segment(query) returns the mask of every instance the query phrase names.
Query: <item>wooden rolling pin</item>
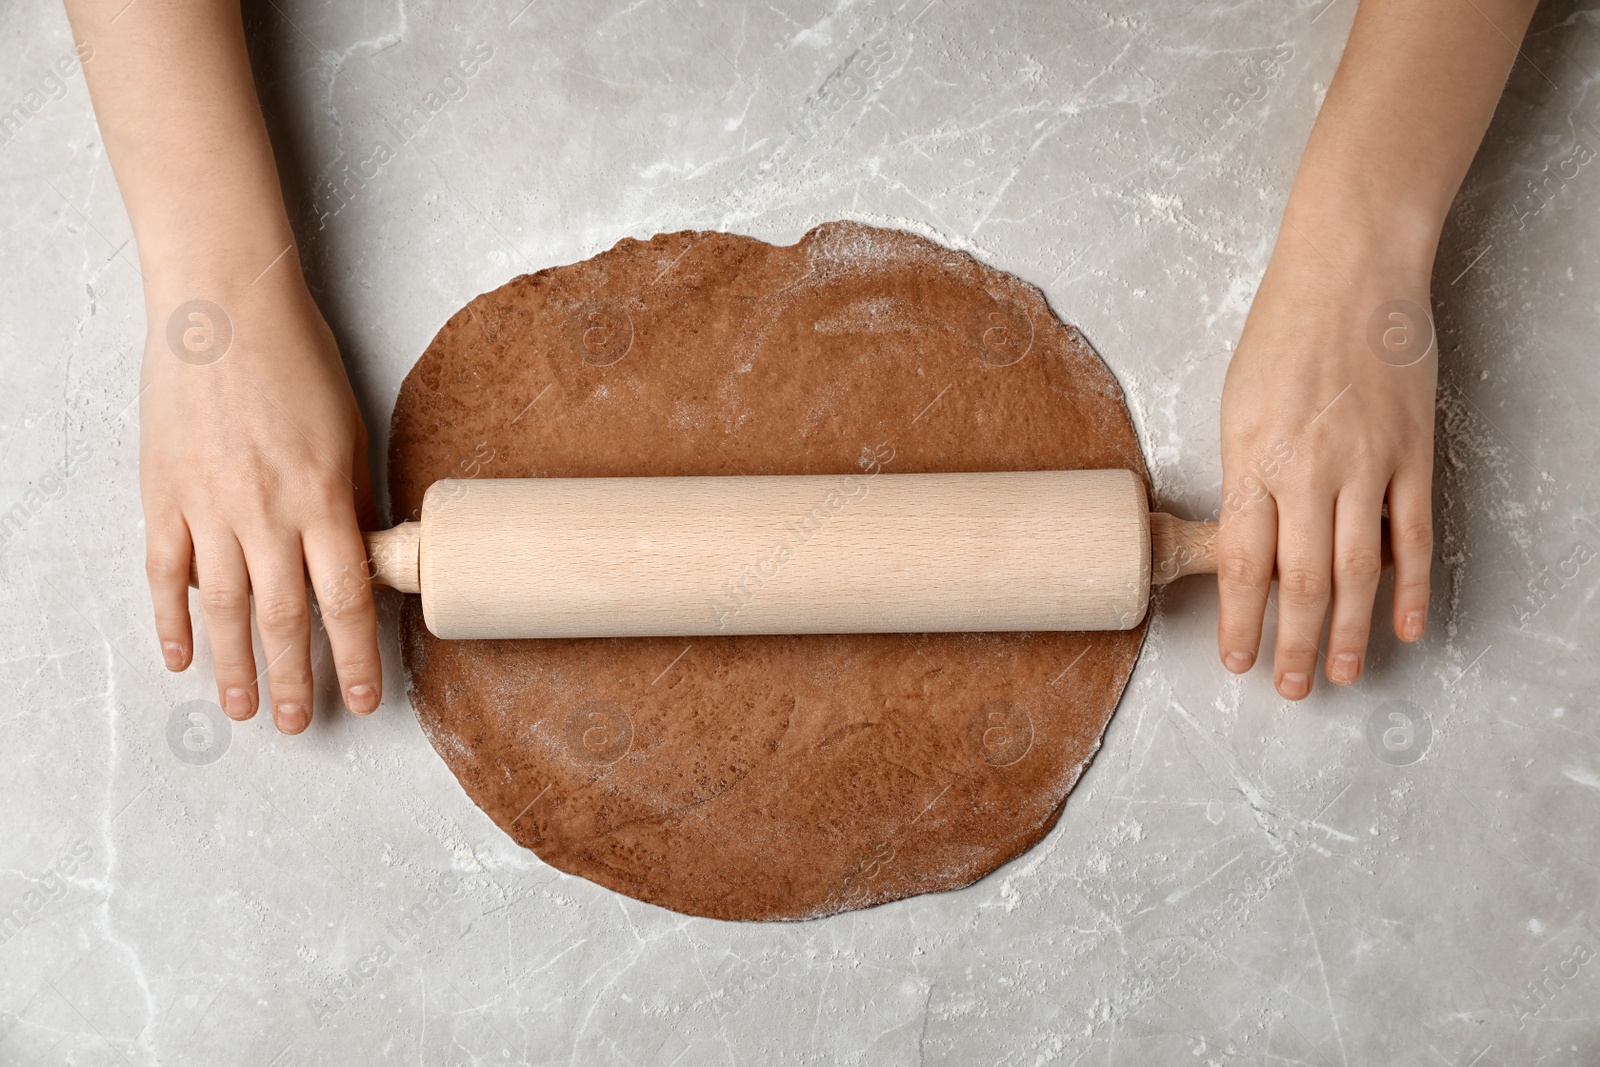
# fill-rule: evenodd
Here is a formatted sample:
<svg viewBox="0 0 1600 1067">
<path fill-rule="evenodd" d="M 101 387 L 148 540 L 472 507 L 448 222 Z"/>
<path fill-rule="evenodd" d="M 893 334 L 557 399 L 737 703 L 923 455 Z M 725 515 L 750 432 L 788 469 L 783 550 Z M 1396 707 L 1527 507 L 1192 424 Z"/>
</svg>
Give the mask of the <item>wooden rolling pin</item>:
<svg viewBox="0 0 1600 1067">
<path fill-rule="evenodd" d="M 374 582 L 421 596 L 426 625 L 439 638 L 495 638 L 1127 629 L 1144 616 L 1152 584 L 1215 570 L 1215 524 L 1149 513 L 1143 482 L 1129 470 L 1038 472 L 560 479 L 444 480 L 429 487 L 419 521 L 366 535 Z"/>
</svg>

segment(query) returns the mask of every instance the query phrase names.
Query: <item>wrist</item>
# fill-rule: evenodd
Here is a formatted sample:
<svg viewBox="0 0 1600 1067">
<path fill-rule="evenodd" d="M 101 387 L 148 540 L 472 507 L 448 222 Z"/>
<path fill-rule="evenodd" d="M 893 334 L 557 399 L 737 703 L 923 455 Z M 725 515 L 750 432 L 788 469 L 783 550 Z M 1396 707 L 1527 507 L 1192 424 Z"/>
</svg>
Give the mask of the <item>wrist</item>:
<svg viewBox="0 0 1600 1067">
<path fill-rule="evenodd" d="M 243 308 L 265 301 L 276 303 L 309 298 L 295 245 L 286 236 L 281 243 L 251 242 L 215 248 L 199 248 L 164 257 L 144 269 L 144 301 L 150 329 L 160 329 L 176 307 L 195 301 L 208 301 L 229 308 Z"/>
<path fill-rule="evenodd" d="M 269 321 L 282 330 L 320 318 L 305 282 L 295 245 L 286 238 L 282 245 L 255 241 L 190 248 L 165 258 L 145 274 L 143 289 L 148 352 L 176 354 L 184 363 L 208 365 L 244 341 L 239 329 L 254 334 Z"/>
<path fill-rule="evenodd" d="M 1333 290 L 1374 284 L 1405 291 L 1404 295 L 1420 301 L 1428 292 L 1443 219 L 1417 201 L 1381 195 L 1359 182 L 1347 182 L 1326 174 L 1309 175 L 1301 172 L 1285 210 L 1273 257 L 1275 267 L 1308 281 L 1321 276 Z"/>
<path fill-rule="evenodd" d="M 293 232 L 281 207 L 264 206 L 256 210 L 248 207 L 232 212 L 197 211 L 136 228 L 140 263 L 147 299 L 192 293 L 197 289 L 238 289 L 277 274 L 288 263 L 298 279 L 299 273 Z"/>
<path fill-rule="evenodd" d="M 1430 273 L 1448 204 L 1442 209 L 1417 193 L 1388 189 L 1358 175 L 1319 171 L 1298 177 L 1285 210 L 1285 226 L 1291 223 L 1306 235 L 1317 235 L 1319 247 L 1331 257 L 1336 251 L 1354 263 L 1380 262 L 1402 270 Z"/>
<path fill-rule="evenodd" d="M 1373 115 L 1370 102 L 1330 92 L 1304 153 L 1285 211 L 1285 230 L 1291 224 L 1310 237 L 1332 259 L 1369 268 L 1376 266 L 1429 276 L 1443 226 L 1460 180 L 1444 162 L 1444 147 L 1428 151 L 1387 114 Z"/>
</svg>

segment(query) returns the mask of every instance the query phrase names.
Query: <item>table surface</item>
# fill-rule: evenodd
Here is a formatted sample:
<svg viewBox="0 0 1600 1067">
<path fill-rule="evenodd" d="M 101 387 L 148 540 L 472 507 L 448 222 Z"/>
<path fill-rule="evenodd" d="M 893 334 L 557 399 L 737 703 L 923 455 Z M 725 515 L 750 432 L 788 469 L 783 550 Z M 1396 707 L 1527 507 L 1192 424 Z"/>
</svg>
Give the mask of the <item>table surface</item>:
<svg viewBox="0 0 1600 1067">
<path fill-rule="evenodd" d="M 384 610 L 388 702 L 366 721 L 336 712 L 324 669 L 317 724 L 299 739 L 277 737 L 266 716 L 184 743 L 184 727 L 213 695 L 207 653 L 181 677 L 160 670 L 143 579 L 136 392 L 144 323 L 135 248 L 79 72 L 51 81 L 72 40 L 57 3 L 7 3 L 0 103 L 18 117 L 0 142 L 5 284 L 0 290 L 0 510 L 7 524 L 0 552 L 0 720 L 0 1063 L 1169 1064 L 1592 1064 L 1600 1060 L 1599 729 L 1596 724 L 1597 567 L 1595 289 L 1599 239 L 1600 12 L 1560 6 L 1543 11 L 1446 231 L 1434 284 L 1441 342 L 1434 626 L 1416 648 L 1379 633 L 1362 682 L 1287 705 L 1263 668 L 1236 680 L 1216 663 L 1214 585 L 1194 579 L 1166 593 L 1105 745 L 1043 844 L 969 889 L 807 923 L 754 927 L 683 918 L 557 873 L 511 843 L 469 802 L 421 733 L 405 700 L 392 602 Z M 1217 407 L 1225 366 L 1268 256 L 1296 161 L 1354 15 L 1354 3 L 1154 4 L 1139 15 L 1083 3 L 810 0 L 358 5 L 279 0 L 252 17 L 253 47 L 312 286 L 340 341 L 381 458 L 398 383 L 441 324 L 467 300 L 519 273 L 589 257 L 623 237 L 710 227 L 787 243 L 837 217 L 918 231 L 1040 285 L 1062 318 L 1080 327 L 1124 384 L 1164 507 L 1194 518 L 1213 512 L 1219 493 Z"/>
</svg>

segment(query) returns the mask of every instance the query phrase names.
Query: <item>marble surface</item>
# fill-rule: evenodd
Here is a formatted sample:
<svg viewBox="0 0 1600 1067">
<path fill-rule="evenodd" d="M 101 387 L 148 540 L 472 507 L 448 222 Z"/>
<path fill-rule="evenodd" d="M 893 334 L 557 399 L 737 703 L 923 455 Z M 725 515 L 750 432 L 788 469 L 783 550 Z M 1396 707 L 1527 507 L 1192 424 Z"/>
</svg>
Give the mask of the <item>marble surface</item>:
<svg viewBox="0 0 1600 1067">
<path fill-rule="evenodd" d="M 1600 540 L 1593 348 L 1599 239 L 1600 11 L 1546 6 L 1449 225 L 1434 282 L 1442 343 L 1435 624 L 1417 649 L 1380 636 L 1362 683 L 1288 706 L 1264 669 L 1234 680 L 1215 662 L 1215 590 L 1194 581 L 1166 595 L 1106 743 L 1045 843 L 970 889 L 803 924 L 735 926 L 671 915 L 555 872 L 509 842 L 469 802 L 415 725 L 397 662 L 393 603 L 384 608 L 389 701 L 373 720 L 321 710 L 307 737 L 279 738 L 264 718 L 185 740 L 213 697 L 206 654 L 182 677 L 161 671 L 143 583 L 135 404 L 144 325 L 135 250 L 79 71 L 53 74 L 74 45 L 56 3 L 14 0 L 0 11 L 0 104 L 15 116 L 0 134 L 0 458 L 0 722 L 0 1064 L 25 1064 L 954 1064 L 1591 1065 L 1600 1061 L 1600 736 L 1594 701 Z M 516 273 L 590 257 L 624 236 L 717 227 L 787 243 L 821 220 L 849 218 L 921 232 L 1039 284 L 1061 317 L 1080 326 L 1125 385 L 1165 505 L 1193 517 L 1213 511 L 1219 490 L 1217 404 L 1226 362 L 1268 256 L 1295 164 L 1353 17 L 1354 3 L 1154 3 L 1144 12 L 1063 2 L 620 0 L 462 5 L 276 1 L 250 16 L 257 68 L 314 288 L 346 354 L 380 457 L 398 383 L 448 314 Z"/>
</svg>

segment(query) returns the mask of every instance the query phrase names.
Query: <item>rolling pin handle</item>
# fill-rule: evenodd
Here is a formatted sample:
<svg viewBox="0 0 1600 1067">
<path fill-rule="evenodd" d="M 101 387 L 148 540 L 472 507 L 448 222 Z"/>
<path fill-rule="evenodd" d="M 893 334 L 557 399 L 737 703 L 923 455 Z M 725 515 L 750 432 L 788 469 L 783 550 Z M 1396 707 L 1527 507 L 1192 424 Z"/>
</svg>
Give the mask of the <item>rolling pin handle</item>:
<svg viewBox="0 0 1600 1067">
<path fill-rule="evenodd" d="M 386 586 L 403 593 L 416 593 L 420 591 L 419 572 L 421 524 L 417 522 L 405 522 L 391 529 L 382 531 L 366 531 L 362 534 L 368 557 L 366 577 L 375 585 Z M 199 588 L 198 561 L 191 556 L 189 579 L 189 586 Z"/>
<path fill-rule="evenodd" d="M 415 594 L 420 592 L 420 548 L 422 523 L 408 520 L 386 531 L 369 532 L 364 534 L 371 567 L 371 577 L 374 584 L 383 585 L 402 593 Z"/>
<path fill-rule="evenodd" d="M 1216 540 L 1219 524 L 1214 522 L 1184 520 L 1165 513 L 1151 513 L 1150 518 L 1151 556 L 1151 584 L 1163 585 L 1190 574 L 1215 573 L 1217 569 Z"/>
</svg>

